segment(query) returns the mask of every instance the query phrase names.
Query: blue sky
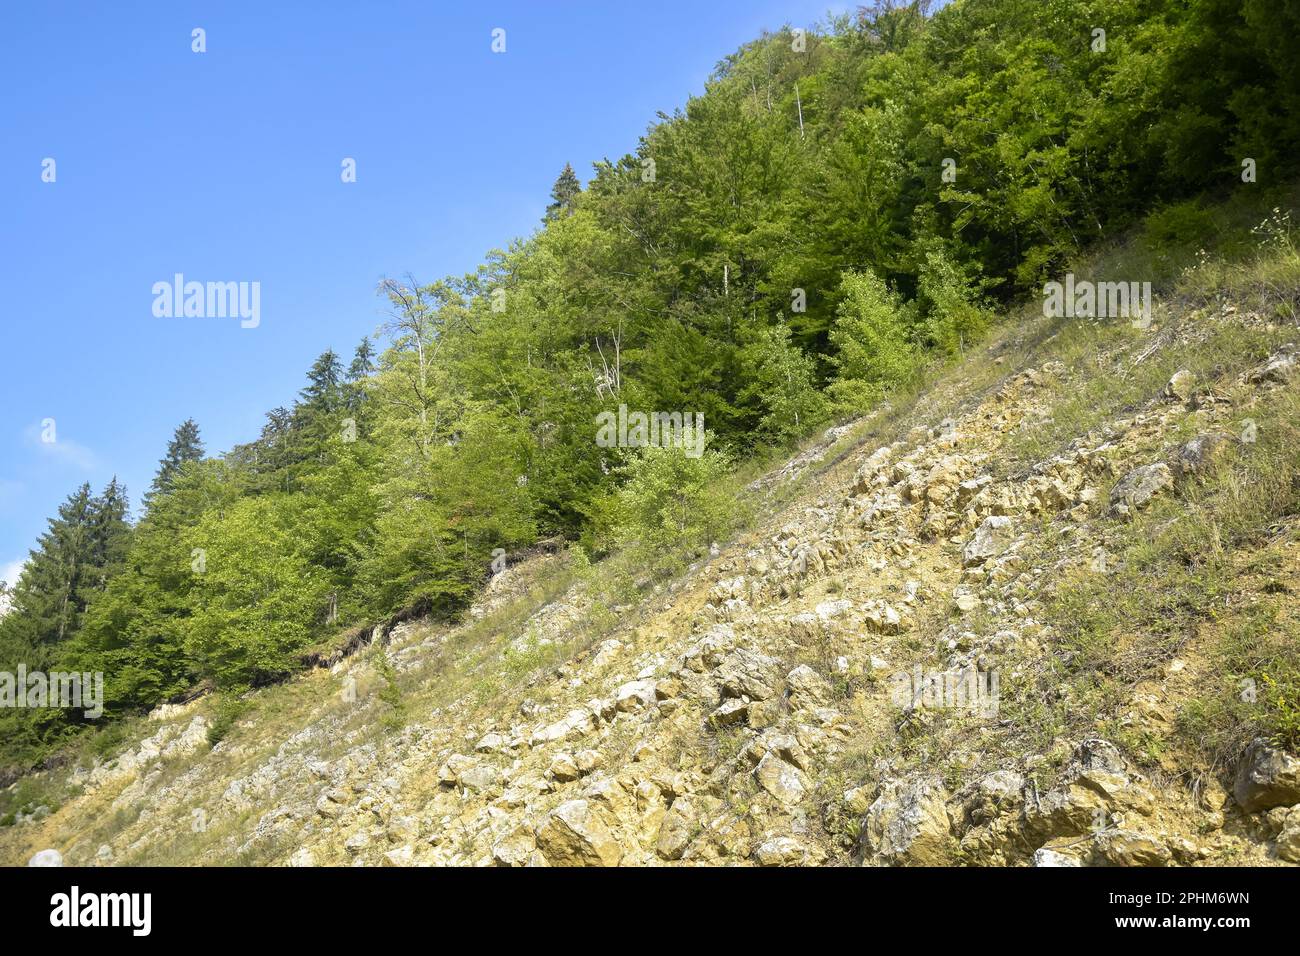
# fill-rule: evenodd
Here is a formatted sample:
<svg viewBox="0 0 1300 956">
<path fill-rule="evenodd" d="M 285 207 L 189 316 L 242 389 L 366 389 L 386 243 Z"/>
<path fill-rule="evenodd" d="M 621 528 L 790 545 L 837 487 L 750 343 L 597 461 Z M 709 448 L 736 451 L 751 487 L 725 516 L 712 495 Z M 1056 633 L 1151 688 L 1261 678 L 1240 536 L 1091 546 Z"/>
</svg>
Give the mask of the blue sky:
<svg viewBox="0 0 1300 956">
<path fill-rule="evenodd" d="M 487 251 L 533 231 L 566 160 L 585 182 L 593 161 L 630 152 L 658 110 L 670 112 L 700 90 L 718 60 L 765 29 L 811 25 L 842 5 L 813 0 L 480 3 L 394 2 L 56 2 L 6 5 L 0 48 L 0 281 L 5 300 L 0 405 L 0 575 L 10 580 L 61 500 L 85 480 L 98 489 L 117 474 L 137 504 L 177 423 L 193 416 L 211 453 L 256 437 L 267 409 L 292 401 L 313 358 L 329 346 L 347 355 L 379 323 L 378 279 L 412 272 L 421 281 L 471 271 Z M 151 288 L 179 272 L 188 280 L 261 282 L 261 325 L 242 329 L 237 318 L 155 318 Z M 341 163 L 356 160 L 357 182 L 341 183 Z M 494 28 L 505 29 L 506 53 L 491 52 Z M 195 27 L 206 30 L 206 53 L 191 51 Z M 41 182 L 44 159 L 54 159 L 55 182 Z M 51 418 L 55 441 L 41 440 Z"/>
</svg>

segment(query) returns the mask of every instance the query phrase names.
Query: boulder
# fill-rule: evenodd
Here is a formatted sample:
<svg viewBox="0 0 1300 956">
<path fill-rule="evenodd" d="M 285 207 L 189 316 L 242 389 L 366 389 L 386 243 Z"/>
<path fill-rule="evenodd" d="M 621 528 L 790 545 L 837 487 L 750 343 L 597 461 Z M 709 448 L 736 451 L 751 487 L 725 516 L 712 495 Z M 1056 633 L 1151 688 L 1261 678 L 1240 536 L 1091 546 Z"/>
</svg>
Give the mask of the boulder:
<svg viewBox="0 0 1300 956">
<path fill-rule="evenodd" d="M 804 862 L 808 854 L 807 848 L 795 838 L 783 836 L 767 840 L 760 844 L 754 852 L 755 859 L 762 866 L 789 866 L 798 865 Z"/>
<path fill-rule="evenodd" d="M 576 780 L 581 774 L 574 757 L 567 753 L 560 753 L 555 755 L 550 764 L 548 772 L 553 779 L 561 783 Z"/>
<path fill-rule="evenodd" d="M 1219 432 L 1209 432 L 1197 435 L 1179 447 L 1170 457 L 1169 464 L 1175 477 L 1181 479 L 1203 474 L 1230 446 L 1229 436 Z"/>
<path fill-rule="evenodd" d="M 1248 812 L 1256 812 L 1280 806 L 1290 806 L 1300 802 L 1300 758 L 1273 746 L 1264 738 L 1258 738 L 1249 745 L 1239 765 L 1234 785 L 1234 796 L 1238 804 Z"/>
<path fill-rule="evenodd" d="M 492 847 L 492 859 L 495 866 L 520 867 L 527 865 L 536 848 L 536 842 L 533 831 L 527 826 L 519 825 L 495 842 Z"/>
<path fill-rule="evenodd" d="M 555 866 L 617 866 L 622 857 L 622 850 L 590 801 L 582 798 L 563 803 L 548 814 L 535 832 L 536 844 L 548 863 Z"/>
<path fill-rule="evenodd" d="M 807 778 L 798 768 L 785 760 L 775 751 L 769 751 L 761 759 L 753 772 L 760 786 L 785 806 L 798 803 L 809 789 Z"/>
<path fill-rule="evenodd" d="M 1253 384 L 1260 384 L 1268 382 L 1282 383 L 1287 381 L 1294 375 L 1300 363 L 1300 349 L 1294 344 L 1288 344 L 1276 352 L 1261 366 L 1250 373 L 1247 377 L 1247 381 Z"/>
<path fill-rule="evenodd" d="M 1126 516 L 1146 505 L 1152 498 L 1173 485 L 1173 476 L 1170 467 L 1162 462 L 1157 462 L 1135 468 L 1126 474 L 1113 488 L 1110 494 L 1110 507 L 1112 516 Z"/>
<path fill-rule="evenodd" d="M 1010 535 L 1011 520 L 1008 516 L 992 515 L 985 518 L 963 550 L 963 567 L 970 568 L 982 565 L 988 560 L 999 555 L 1006 549 Z"/>
<path fill-rule="evenodd" d="M 1185 403 L 1191 398 L 1195 385 L 1195 376 L 1188 369 L 1181 369 L 1175 372 L 1163 390 L 1162 395 L 1166 399 Z"/>
<path fill-rule="evenodd" d="M 946 806 L 947 795 L 937 778 L 928 778 L 909 783 L 893 782 L 886 784 L 868 811 L 864 835 L 865 845 L 871 861 L 891 865 L 943 865 L 949 862 L 952 837 L 952 822 Z"/>
<path fill-rule="evenodd" d="M 616 710 L 620 712 L 633 713 L 652 705 L 656 702 L 656 681 L 649 679 L 628 682 L 616 689 L 614 697 Z"/>
<path fill-rule="evenodd" d="M 809 665 L 803 664 L 790 671 L 786 678 L 791 706 L 795 709 L 811 709 L 822 705 L 826 702 L 830 689 L 826 681 Z"/>
<path fill-rule="evenodd" d="M 737 648 L 726 655 L 714 673 L 719 683 L 724 697 L 737 697 L 746 696 L 753 700 L 767 700 L 775 695 L 781 683 L 776 659 L 745 648 Z"/>
<path fill-rule="evenodd" d="M 1300 803 L 1289 810 L 1283 821 L 1283 825 L 1276 838 L 1276 854 L 1278 858 L 1293 863 L 1300 863 Z"/>
<path fill-rule="evenodd" d="M 1171 865 L 1172 853 L 1166 845 L 1150 835 L 1124 829 L 1100 831 L 1095 841 L 1094 851 L 1098 857 L 1108 865 L 1130 867 L 1159 867 Z"/>
<path fill-rule="evenodd" d="M 64 863 L 61 853 L 54 849 L 46 849 L 39 851 L 30 858 L 27 865 L 30 867 L 62 867 Z"/>
<path fill-rule="evenodd" d="M 656 853 L 665 860 L 677 860 L 681 858 L 694 835 L 696 828 L 696 809 L 689 799 L 683 797 L 674 801 L 661 822 L 655 846 Z"/>
<path fill-rule="evenodd" d="M 1031 865 L 1035 867 L 1082 867 L 1082 862 L 1078 857 L 1052 849 L 1044 847 L 1034 852 Z"/>
<path fill-rule="evenodd" d="M 408 867 L 413 864 L 414 856 L 414 851 L 412 847 L 404 845 L 390 850 L 383 855 L 382 864 L 385 867 Z"/>
<path fill-rule="evenodd" d="M 867 604 L 864 611 L 864 622 L 869 631 L 881 634 L 895 634 L 908 629 L 911 621 L 898 610 L 891 605 L 883 601 L 872 601 Z"/>
</svg>

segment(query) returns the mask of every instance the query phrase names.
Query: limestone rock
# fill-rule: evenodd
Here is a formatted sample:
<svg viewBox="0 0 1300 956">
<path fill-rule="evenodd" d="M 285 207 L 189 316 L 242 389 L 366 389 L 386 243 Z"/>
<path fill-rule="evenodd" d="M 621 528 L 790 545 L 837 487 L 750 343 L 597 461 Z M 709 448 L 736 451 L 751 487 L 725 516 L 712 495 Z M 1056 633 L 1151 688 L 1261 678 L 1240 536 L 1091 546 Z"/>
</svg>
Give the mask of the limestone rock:
<svg viewBox="0 0 1300 956">
<path fill-rule="evenodd" d="M 796 709 L 813 709 L 826 703 L 830 688 L 826 681 L 809 665 L 803 664 L 790 671 L 786 678 L 789 691 L 791 706 Z"/>
<path fill-rule="evenodd" d="M 783 836 L 764 841 L 756 849 L 754 855 L 758 863 L 763 866 L 789 866 L 798 865 L 804 862 L 808 854 L 807 848 L 795 838 Z"/>
<path fill-rule="evenodd" d="M 869 630 L 881 634 L 895 634 L 907 630 L 911 625 L 910 619 L 893 606 L 883 601 L 873 601 L 868 603 L 864 611 L 864 622 Z"/>
<path fill-rule="evenodd" d="M 770 794 L 783 804 L 790 805 L 798 803 L 809 789 L 807 779 L 797 767 L 783 759 L 775 751 L 770 751 L 762 757 L 753 773 L 759 784 Z"/>
<path fill-rule="evenodd" d="M 634 713 L 656 703 L 655 680 L 645 679 L 629 682 L 619 687 L 616 691 L 614 696 L 616 709 L 620 712 Z"/>
<path fill-rule="evenodd" d="M 1162 394 L 1165 398 L 1182 402 L 1187 402 L 1192 396 L 1195 385 L 1195 376 L 1188 369 L 1181 369 L 1175 372 L 1165 387 Z"/>
<path fill-rule="evenodd" d="M 1289 806 L 1300 802 L 1300 758 L 1274 747 L 1262 738 L 1257 738 L 1248 747 L 1239 765 L 1234 785 L 1234 797 L 1239 805 L 1248 812 L 1256 812 L 1280 806 Z"/>
<path fill-rule="evenodd" d="M 746 648 L 737 648 L 726 655 L 716 670 L 715 675 L 725 697 L 737 697 L 746 696 L 754 700 L 765 700 L 774 697 L 779 686 L 779 673 L 775 659 Z"/>
<path fill-rule="evenodd" d="M 1136 468 L 1127 473 L 1114 487 L 1110 494 L 1111 514 L 1117 516 L 1126 516 L 1146 505 L 1152 498 L 1173 485 L 1173 476 L 1169 467 L 1161 461 Z"/>
<path fill-rule="evenodd" d="M 1209 432 L 1197 435 L 1179 447 L 1170 458 L 1169 464 L 1176 478 L 1182 479 L 1204 473 L 1230 447 L 1230 440 L 1227 435 L 1217 432 Z"/>
<path fill-rule="evenodd" d="M 580 772 L 575 759 L 569 753 L 558 753 L 551 761 L 548 772 L 553 779 L 560 782 L 568 782 L 578 779 Z"/>
<path fill-rule="evenodd" d="M 1095 842 L 1095 852 L 1107 865 L 1153 867 L 1171 865 L 1172 855 L 1168 847 L 1152 836 L 1124 829 L 1100 831 Z"/>
<path fill-rule="evenodd" d="M 52 849 L 45 849 L 39 851 L 30 858 L 27 865 L 30 867 L 62 867 L 64 864 L 62 856 L 59 851 Z"/>
<path fill-rule="evenodd" d="M 526 826 L 520 824 L 494 843 L 492 849 L 492 860 L 496 866 L 519 867 L 527 865 L 536 849 L 536 842 L 533 830 Z"/>
<path fill-rule="evenodd" d="M 414 851 L 412 847 L 408 846 L 401 846 L 386 852 L 383 856 L 383 861 L 382 865 L 386 867 L 408 867 L 413 864 L 414 856 Z"/>
<path fill-rule="evenodd" d="M 1275 852 L 1278 858 L 1293 863 L 1300 863 L 1300 803 L 1290 808 L 1283 820 L 1283 825 L 1276 838 Z"/>
<path fill-rule="evenodd" d="M 988 560 L 1001 554 L 1006 548 L 1011 526 L 1011 518 L 999 515 L 990 515 L 980 524 L 972 538 L 963 549 L 963 567 L 976 567 L 982 565 Z"/>
<path fill-rule="evenodd" d="M 1034 852 L 1031 865 L 1035 867 L 1079 867 L 1083 865 L 1079 857 L 1052 849 L 1044 847 Z"/>
<path fill-rule="evenodd" d="M 946 805 L 947 794 L 937 779 L 931 778 L 910 783 L 894 782 L 887 783 L 868 811 L 865 829 L 865 844 L 872 861 L 892 865 L 942 865 L 949 862 L 952 824 Z"/>
<path fill-rule="evenodd" d="M 577 799 L 562 804 L 549 813 L 535 832 L 537 846 L 549 864 L 557 866 L 616 866 L 622 858 L 622 850 L 589 800 Z"/>
<path fill-rule="evenodd" d="M 1247 377 L 1247 381 L 1253 384 L 1261 384 L 1267 382 L 1283 383 L 1290 379 L 1295 373 L 1300 364 L 1300 349 L 1294 344 L 1288 344 L 1276 352 L 1261 366 L 1250 373 Z"/>
<path fill-rule="evenodd" d="M 655 846 L 656 853 L 665 860 L 679 860 L 693 838 L 696 827 L 696 811 L 692 802 L 687 798 L 682 797 L 674 801 L 661 822 Z"/>
</svg>

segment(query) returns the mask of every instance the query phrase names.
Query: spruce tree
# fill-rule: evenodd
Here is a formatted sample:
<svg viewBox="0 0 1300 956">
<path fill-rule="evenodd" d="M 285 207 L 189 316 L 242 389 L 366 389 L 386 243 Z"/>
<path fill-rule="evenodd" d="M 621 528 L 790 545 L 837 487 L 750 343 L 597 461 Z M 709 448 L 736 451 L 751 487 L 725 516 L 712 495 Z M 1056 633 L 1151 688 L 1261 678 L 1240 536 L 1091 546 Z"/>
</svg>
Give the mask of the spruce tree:
<svg viewBox="0 0 1300 956">
<path fill-rule="evenodd" d="M 129 505 L 125 487 L 114 477 L 101 494 L 90 503 L 89 521 L 91 540 L 91 557 L 96 579 L 94 584 L 97 590 L 105 589 L 108 581 L 124 564 L 131 540 L 131 528 L 127 521 Z"/>
<path fill-rule="evenodd" d="M 171 491 L 176 477 L 184 464 L 201 460 L 204 455 L 204 449 L 197 424 L 191 419 L 186 419 L 176 430 L 168 446 L 165 457 L 159 461 L 159 469 L 145 498 L 146 507 L 150 506 L 156 497 Z"/>
<path fill-rule="evenodd" d="M 344 400 L 348 409 L 354 413 L 359 411 L 365 397 L 363 382 L 378 369 L 374 361 L 374 353 L 372 345 L 368 337 L 363 337 L 355 351 L 353 359 L 347 371 L 347 379 L 344 389 Z"/>
<path fill-rule="evenodd" d="M 343 370 L 339 357 L 332 349 L 328 349 L 316 359 L 307 374 L 309 384 L 299 392 L 301 405 L 315 412 L 331 413 L 338 408 L 342 396 Z"/>
<path fill-rule="evenodd" d="M 348 369 L 347 380 L 351 383 L 355 383 L 373 374 L 377 367 L 374 361 L 374 350 L 368 336 L 363 338 L 354 353 L 354 357 Z"/>
<path fill-rule="evenodd" d="M 548 222 L 561 216 L 571 213 L 575 207 L 577 198 L 581 191 L 581 186 L 570 164 L 566 163 L 551 192 L 552 202 L 548 205 L 544 222 Z"/>
<path fill-rule="evenodd" d="M 96 581 L 94 552 L 93 503 L 89 484 L 84 484 L 59 507 L 56 517 L 48 519 L 48 527 L 33 550 L 13 594 L 13 611 L 4 621 L 5 656 L 26 655 L 28 667 L 40 666 L 47 658 L 51 648 L 74 633 Z"/>
</svg>

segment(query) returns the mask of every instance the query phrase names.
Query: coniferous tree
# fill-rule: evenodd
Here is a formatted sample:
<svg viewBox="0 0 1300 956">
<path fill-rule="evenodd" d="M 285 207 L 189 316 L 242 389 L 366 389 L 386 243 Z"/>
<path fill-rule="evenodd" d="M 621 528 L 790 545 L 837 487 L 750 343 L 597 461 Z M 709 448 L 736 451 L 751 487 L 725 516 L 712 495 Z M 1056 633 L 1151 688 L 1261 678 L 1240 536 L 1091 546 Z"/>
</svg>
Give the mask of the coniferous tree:
<svg viewBox="0 0 1300 956">
<path fill-rule="evenodd" d="M 329 413 L 335 411 L 340 404 L 344 375 L 341 361 L 332 349 L 328 349 L 316 359 L 308 373 L 308 384 L 300 392 L 300 404 L 313 411 Z"/>
<path fill-rule="evenodd" d="M 348 369 L 347 380 L 353 384 L 373 374 L 376 369 L 373 347 L 368 335 L 361 340 L 354 353 L 354 357 Z"/>
<path fill-rule="evenodd" d="M 581 191 L 581 185 L 570 164 L 566 163 L 551 192 L 552 202 L 548 205 L 544 222 L 548 222 L 562 215 L 568 215 L 575 207 L 577 198 Z"/>
<path fill-rule="evenodd" d="M 115 476 L 100 495 L 91 502 L 89 519 L 91 542 L 91 561 L 97 577 L 94 583 L 97 590 L 102 590 L 123 565 L 131 543 L 131 528 L 127 521 L 129 502 L 125 487 L 119 483 Z"/>
<path fill-rule="evenodd" d="M 165 457 L 159 461 L 159 469 L 145 498 L 146 507 L 151 506 L 156 497 L 170 491 L 179 472 L 186 463 L 200 461 L 204 455 L 204 449 L 197 424 L 192 419 L 188 419 L 178 426 L 169 443 Z"/>
<path fill-rule="evenodd" d="M 345 396 L 344 401 L 349 410 L 356 412 L 360 409 L 365 397 L 363 383 L 378 369 L 374 359 L 375 355 L 372 344 L 368 336 L 363 338 L 355 350 L 353 359 L 348 368 L 344 390 Z"/>
</svg>

